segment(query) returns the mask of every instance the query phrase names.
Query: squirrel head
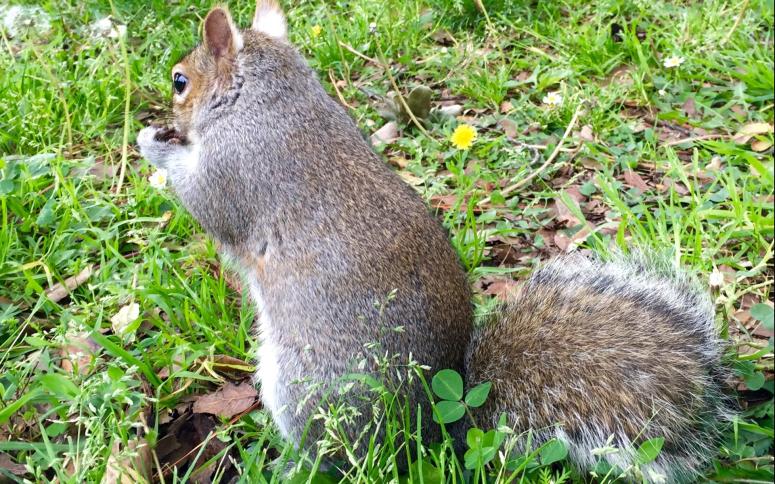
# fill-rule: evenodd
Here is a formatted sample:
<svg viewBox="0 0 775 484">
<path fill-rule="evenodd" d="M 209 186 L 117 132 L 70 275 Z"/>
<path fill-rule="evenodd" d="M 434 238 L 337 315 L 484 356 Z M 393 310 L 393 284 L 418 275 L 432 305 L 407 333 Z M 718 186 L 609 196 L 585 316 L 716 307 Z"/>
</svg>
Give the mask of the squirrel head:
<svg viewBox="0 0 775 484">
<path fill-rule="evenodd" d="M 226 7 L 217 5 L 206 15 L 202 29 L 202 42 L 173 67 L 171 73 L 175 127 L 183 136 L 187 134 L 200 109 L 209 99 L 222 94 L 230 87 L 240 51 L 244 48 L 243 32 L 238 29 Z M 287 42 L 287 23 L 283 12 L 276 0 L 257 0 L 256 10 L 250 30 L 261 35 L 257 38 L 262 42 Z"/>
</svg>

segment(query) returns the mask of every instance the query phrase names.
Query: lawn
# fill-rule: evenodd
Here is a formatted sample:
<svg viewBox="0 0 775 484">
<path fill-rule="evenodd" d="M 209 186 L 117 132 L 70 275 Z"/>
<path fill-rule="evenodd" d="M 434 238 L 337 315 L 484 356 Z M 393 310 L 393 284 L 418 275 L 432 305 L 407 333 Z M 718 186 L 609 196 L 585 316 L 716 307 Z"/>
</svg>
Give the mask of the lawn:
<svg viewBox="0 0 775 484">
<path fill-rule="evenodd" d="M 773 482 L 773 0 L 705 1 L 486 1 L 454 0 L 284 1 L 292 40 L 307 57 L 331 95 L 343 103 L 384 159 L 423 196 L 442 220 L 469 273 L 480 314 L 544 260 L 571 250 L 604 252 L 613 247 L 640 246 L 663 252 L 697 273 L 716 299 L 718 329 L 729 342 L 730 385 L 741 409 L 705 476 L 713 482 Z M 237 276 L 218 258 L 217 247 L 168 190 L 153 182 L 153 167 L 141 158 L 133 141 L 139 129 L 169 112 L 169 68 L 197 42 L 200 24 L 211 2 L 148 2 L 3 2 L 0 10 L 0 482 L 177 482 L 382 481 L 411 482 L 510 482 L 617 481 L 618 471 L 584 475 L 565 465 L 562 444 L 515 457 L 507 452 L 473 461 L 454 458 L 448 443 L 427 449 L 425 457 L 400 476 L 390 452 L 379 452 L 341 474 L 326 472 L 282 441 L 249 382 L 258 343 L 253 331 L 254 309 Z M 240 26 L 250 24 L 254 1 L 227 2 Z M 460 130 L 476 134 L 469 148 L 460 145 Z M 417 116 L 407 117 L 404 103 L 410 104 Z"/>
</svg>

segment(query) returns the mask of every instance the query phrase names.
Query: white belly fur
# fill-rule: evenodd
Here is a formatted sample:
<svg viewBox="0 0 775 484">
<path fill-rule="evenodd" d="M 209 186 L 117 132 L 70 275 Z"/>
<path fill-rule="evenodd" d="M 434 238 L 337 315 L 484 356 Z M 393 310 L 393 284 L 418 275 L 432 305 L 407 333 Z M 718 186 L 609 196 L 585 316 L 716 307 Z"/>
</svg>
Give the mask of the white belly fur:
<svg viewBox="0 0 775 484">
<path fill-rule="evenodd" d="M 280 402 L 278 397 L 279 373 L 279 349 L 273 339 L 271 319 L 263 300 L 260 287 L 255 281 L 250 281 L 251 294 L 260 312 L 258 325 L 259 329 L 260 346 L 258 350 L 258 368 L 256 376 L 261 385 L 261 396 L 264 407 L 270 411 L 275 422 L 282 434 L 287 437 L 288 433 L 287 425 L 284 420 L 284 413 L 288 411 Z"/>
</svg>

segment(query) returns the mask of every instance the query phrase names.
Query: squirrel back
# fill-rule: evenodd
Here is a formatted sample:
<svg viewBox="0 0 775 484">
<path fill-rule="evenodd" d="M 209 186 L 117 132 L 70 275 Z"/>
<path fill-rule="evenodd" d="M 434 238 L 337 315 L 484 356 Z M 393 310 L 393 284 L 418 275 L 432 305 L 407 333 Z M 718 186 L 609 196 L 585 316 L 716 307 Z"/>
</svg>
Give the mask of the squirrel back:
<svg viewBox="0 0 775 484">
<path fill-rule="evenodd" d="M 579 469 L 593 470 L 598 458 L 593 451 L 612 446 L 619 450 L 604 456 L 609 463 L 623 470 L 636 463 L 636 451 L 643 440 L 659 437 L 666 439 L 659 457 L 640 470 L 668 477 L 668 482 L 693 481 L 717 450 L 719 423 L 730 419 L 730 407 L 722 392 L 726 372 L 721 363 L 723 348 L 715 327 L 713 306 L 707 293 L 692 276 L 664 259 L 639 252 L 630 256 L 616 255 L 611 262 L 572 255 L 555 259 L 535 272 L 482 329 L 476 331 L 466 358 L 467 384 L 471 386 L 484 381 L 493 382 L 490 397 L 483 407 L 472 410 L 477 420 L 495 424 L 499 415 L 504 411 L 516 432 L 532 431 L 536 445 L 555 437 L 569 445 L 569 458 Z"/>
<path fill-rule="evenodd" d="M 239 31 L 224 7 L 213 8 L 204 21 L 203 42 L 172 68 L 174 128 L 147 127 L 137 135 L 143 157 L 168 171 L 172 185 L 185 206 L 217 241 L 247 280 L 259 311 L 259 381 L 263 400 L 283 435 L 299 444 L 308 429 L 307 448 L 323 434 L 322 421 L 313 418 L 324 403 L 327 385 L 354 371 L 379 373 L 375 352 L 403 365 L 412 360 L 436 370 L 451 368 L 463 374 L 469 387 L 486 380 L 494 384 L 486 406 L 474 410 L 477 421 L 495 423 L 500 412 L 506 412 L 516 430 L 534 429 L 540 441 L 556 436 L 569 443 L 571 461 L 585 470 L 594 464 L 593 450 L 606 445 L 609 435 L 621 451 L 608 459 L 621 467 L 631 463 L 637 443 L 650 436 L 665 437 L 665 447 L 649 469 L 678 479 L 690 475 L 705 463 L 716 439 L 715 423 L 726 415 L 720 392 L 720 347 L 713 324 L 713 308 L 707 296 L 688 276 L 666 264 L 643 257 L 606 263 L 576 256 L 553 262 L 537 272 L 505 308 L 473 336 L 472 308 L 466 275 L 440 224 L 431 216 L 420 197 L 375 155 L 346 111 L 329 96 L 301 56 L 287 41 L 284 15 L 274 0 L 259 0 L 252 27 Z M 429 443 L 440 437 L 423 387 L 400 385 L 412 408 L 422 407 L 424 437 Z M 344 429 L 355 440 L 372 420 L 372 403 L 356 393 L 350 401 L 357 411 Z"/>
</svg>

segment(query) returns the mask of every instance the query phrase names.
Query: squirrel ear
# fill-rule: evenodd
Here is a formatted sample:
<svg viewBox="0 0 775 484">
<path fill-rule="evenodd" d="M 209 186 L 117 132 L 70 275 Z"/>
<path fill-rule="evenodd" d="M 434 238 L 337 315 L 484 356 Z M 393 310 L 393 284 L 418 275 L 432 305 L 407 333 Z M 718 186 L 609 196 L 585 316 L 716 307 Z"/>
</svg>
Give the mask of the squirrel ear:
<svg viewBox="0 0 775 484">
<path fill-rule="evenodd" d="M 283 39 L 287 39 L 287 25 L 284 13 L 276 0 L 257 0 L 256 10 L 251 28 L 256 31 L 264 34 L 272 38 Z"/>
<path fill-rule="evenodd" d="M 204 43 L 208 51 L 216 58 L 230 57 L 234 57 L 238 51 L 242 49 L 242 37 L 239 31 L 236 27 L 228 11 L 221 7 L 216 7 L 209 12 L 204 21 Z"/>
</svg>

